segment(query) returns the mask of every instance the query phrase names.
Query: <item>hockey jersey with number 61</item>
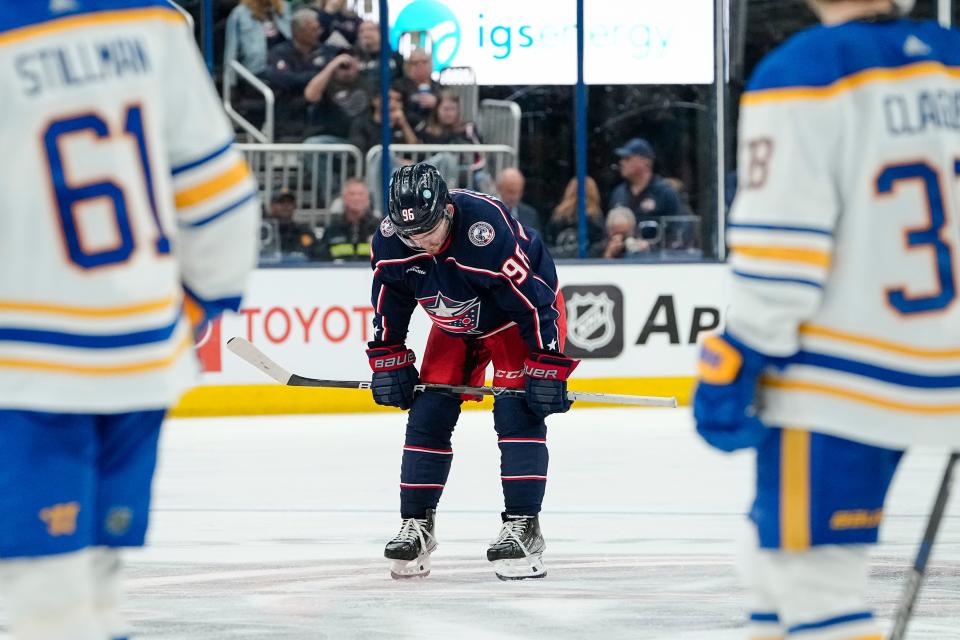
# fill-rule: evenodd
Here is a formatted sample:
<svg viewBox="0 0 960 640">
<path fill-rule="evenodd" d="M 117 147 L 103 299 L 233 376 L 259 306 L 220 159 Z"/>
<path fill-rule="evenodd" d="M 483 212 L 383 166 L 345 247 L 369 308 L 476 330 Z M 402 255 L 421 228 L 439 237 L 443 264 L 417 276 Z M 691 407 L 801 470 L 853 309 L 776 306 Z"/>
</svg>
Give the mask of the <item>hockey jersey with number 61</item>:
<svg viewBox="0 0 960 640">
<path fill-rule="evenodd" d="M 65 0 L 34 2 L 0 0 L 0 151 L 0 408 L 61 412 L 107 413 L 167 407 L 194 381 L 197 368 L 193 347 L 193 323 L 237 307 L 245 278 L 255 262 L 259 209 L 256 186 L 241 155 L 233 147 L 232 134 L 183 16 L 169 3 L 157 1 Z"/>
<path fill-rule="evenodd" d="M 960 34 L 931 23 L 889 18 L 815 27 L 796 36 L 761 63 L 742 99 L 738 191 L 728 232 L 733 279 L 728 331 L 767 355 L 786 357 L 783 368 L 771 370 L 761 383 L 762 416 L 767 424 L 816 430 L 876 444 L 899 447 L 917 443 L 960 443 L 960 305 L 957 298 L 960 251 Z"/>
</svg>

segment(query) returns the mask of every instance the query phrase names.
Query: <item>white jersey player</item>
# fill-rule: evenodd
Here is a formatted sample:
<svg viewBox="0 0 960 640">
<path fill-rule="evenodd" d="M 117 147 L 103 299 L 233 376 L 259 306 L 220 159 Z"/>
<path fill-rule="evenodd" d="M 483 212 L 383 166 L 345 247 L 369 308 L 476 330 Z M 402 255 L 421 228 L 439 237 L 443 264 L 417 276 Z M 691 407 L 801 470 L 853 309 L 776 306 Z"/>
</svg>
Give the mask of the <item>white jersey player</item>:
<svg viewBox="0 0 960 640">
<path fill-rule="evenodd" d="M 238 305 L 245 279 L 255 262 L 259 208 L 256 185 L 232 141 L 232 133 L 183 17 L 167 2 L 106 0 L 0 1 L 0 148 L 5 153 L 0 169 L 0 437 L 0 585 L 10 630 L 17 640 L 103 640 L 127 636 L 119 615 L 120 576 L 117 548 L 144 544 L 159 427 L 165 411 L 196 378 L 193 333 L 204 321 Z"/>
<path fill-rule="evenodd" d="M 886 492 L 904 448 L 921 442 L 960 446 L 960 307 L 957 288 L 960 247 L 960 34 L 931 23 L 902 19 L 913 0 L 809 0 L 824 24 L 798 34 L 760 63 L 742 99 L 739 152 L 739 188 L 729 227 L 732 275 L 731 298 L 725 333 L 705 341 L 695 405 L 698 432 L 711 444 L 723 450 L 757 447 L 757 493 L 750 515 L 758 535 L 746 566 L 755 600 L 751 616 L 753 636 L 815 640 L 880 640 L 880 631 L 865 598 L 868 544 L 876 542 Z"/>
</svg>

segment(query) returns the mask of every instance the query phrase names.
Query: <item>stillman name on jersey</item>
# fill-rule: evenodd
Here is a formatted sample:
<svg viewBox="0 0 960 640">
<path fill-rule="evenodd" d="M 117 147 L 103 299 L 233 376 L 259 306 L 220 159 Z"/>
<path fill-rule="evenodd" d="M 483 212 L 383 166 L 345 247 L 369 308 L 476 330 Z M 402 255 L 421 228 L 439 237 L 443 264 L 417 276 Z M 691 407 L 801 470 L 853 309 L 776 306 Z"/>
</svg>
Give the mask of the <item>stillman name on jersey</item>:
<svg viewBox="0 0 960 640">
<path fill-rule="evenodd" d="M 89 84 L 117 78 L 122 78 L 149 73 L 152 67 L 146 44 L 138 38 L 119 37 L 100 41 L 77 41 L 68 46 L 47 46 L 15 56 L 14 63 L 24 94 L 33 97 L 51 89 Z"/>
</svg>

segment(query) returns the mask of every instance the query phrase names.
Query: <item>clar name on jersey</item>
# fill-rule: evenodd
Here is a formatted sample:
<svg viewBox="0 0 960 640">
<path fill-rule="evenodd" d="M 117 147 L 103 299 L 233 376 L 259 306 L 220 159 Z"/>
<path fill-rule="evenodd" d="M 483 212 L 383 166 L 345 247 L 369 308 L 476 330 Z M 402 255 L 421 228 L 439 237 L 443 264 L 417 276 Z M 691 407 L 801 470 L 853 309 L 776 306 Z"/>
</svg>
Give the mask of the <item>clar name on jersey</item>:
<svg viewBox="0 0 960 640">
<path fill-rule="evenodd" d="M 960 91 L 950 90 L 938 90 L 934 92 L 922 91 L 916 94 L 904 94 L 888 95 L 884 97 L 884 110 L 887 127 L 892 136 L 922 134 L 930 128 L 960 130 Z"/>
<path fill-rule="evenodd" d="M 81 42 L 59 47 L 47 47 L 19 55 L 15 60 L 15 66 L 24 94 L 29 97 L 35 97 L 46 91 L 66 87 L 79 86 L 134 75 L 143 75 L 151 71 L 151 64 L 145 44 L 138 38 L 123 37 L 99 42 Z"/>
</svg>

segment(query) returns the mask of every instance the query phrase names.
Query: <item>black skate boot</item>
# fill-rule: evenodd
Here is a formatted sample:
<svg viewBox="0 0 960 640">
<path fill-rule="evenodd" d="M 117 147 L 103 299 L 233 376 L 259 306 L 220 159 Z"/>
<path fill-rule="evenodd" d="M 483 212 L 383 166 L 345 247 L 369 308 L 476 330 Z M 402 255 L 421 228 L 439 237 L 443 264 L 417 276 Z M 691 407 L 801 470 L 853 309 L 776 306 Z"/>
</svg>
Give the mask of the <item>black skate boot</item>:
<svg viewBox="0 0 960 640">
<path fill-rule="evenodd" d="M 503 522 L 498 538 L 491 543 L 487 551 L 487 559 L 493 563 L 497 577 L 502 580 L 517 580 L 531 578 L 543 578 L 547 573 L 541 558 L 545 545 L 540 528 L 538 516 L 513 516 L 501 513 Z"/>
<path fill-rule="evenodd" d="M 395 579 L 429 576 L 430 570 L 430 554 L 438 547 L 434 532 L 435 509 L 427 509 L 425 519 L 407 518 L 403 520 L 399 533 L 386 544 L 384 556 L 391 561 L 391 576 Z"/>
</svg>

